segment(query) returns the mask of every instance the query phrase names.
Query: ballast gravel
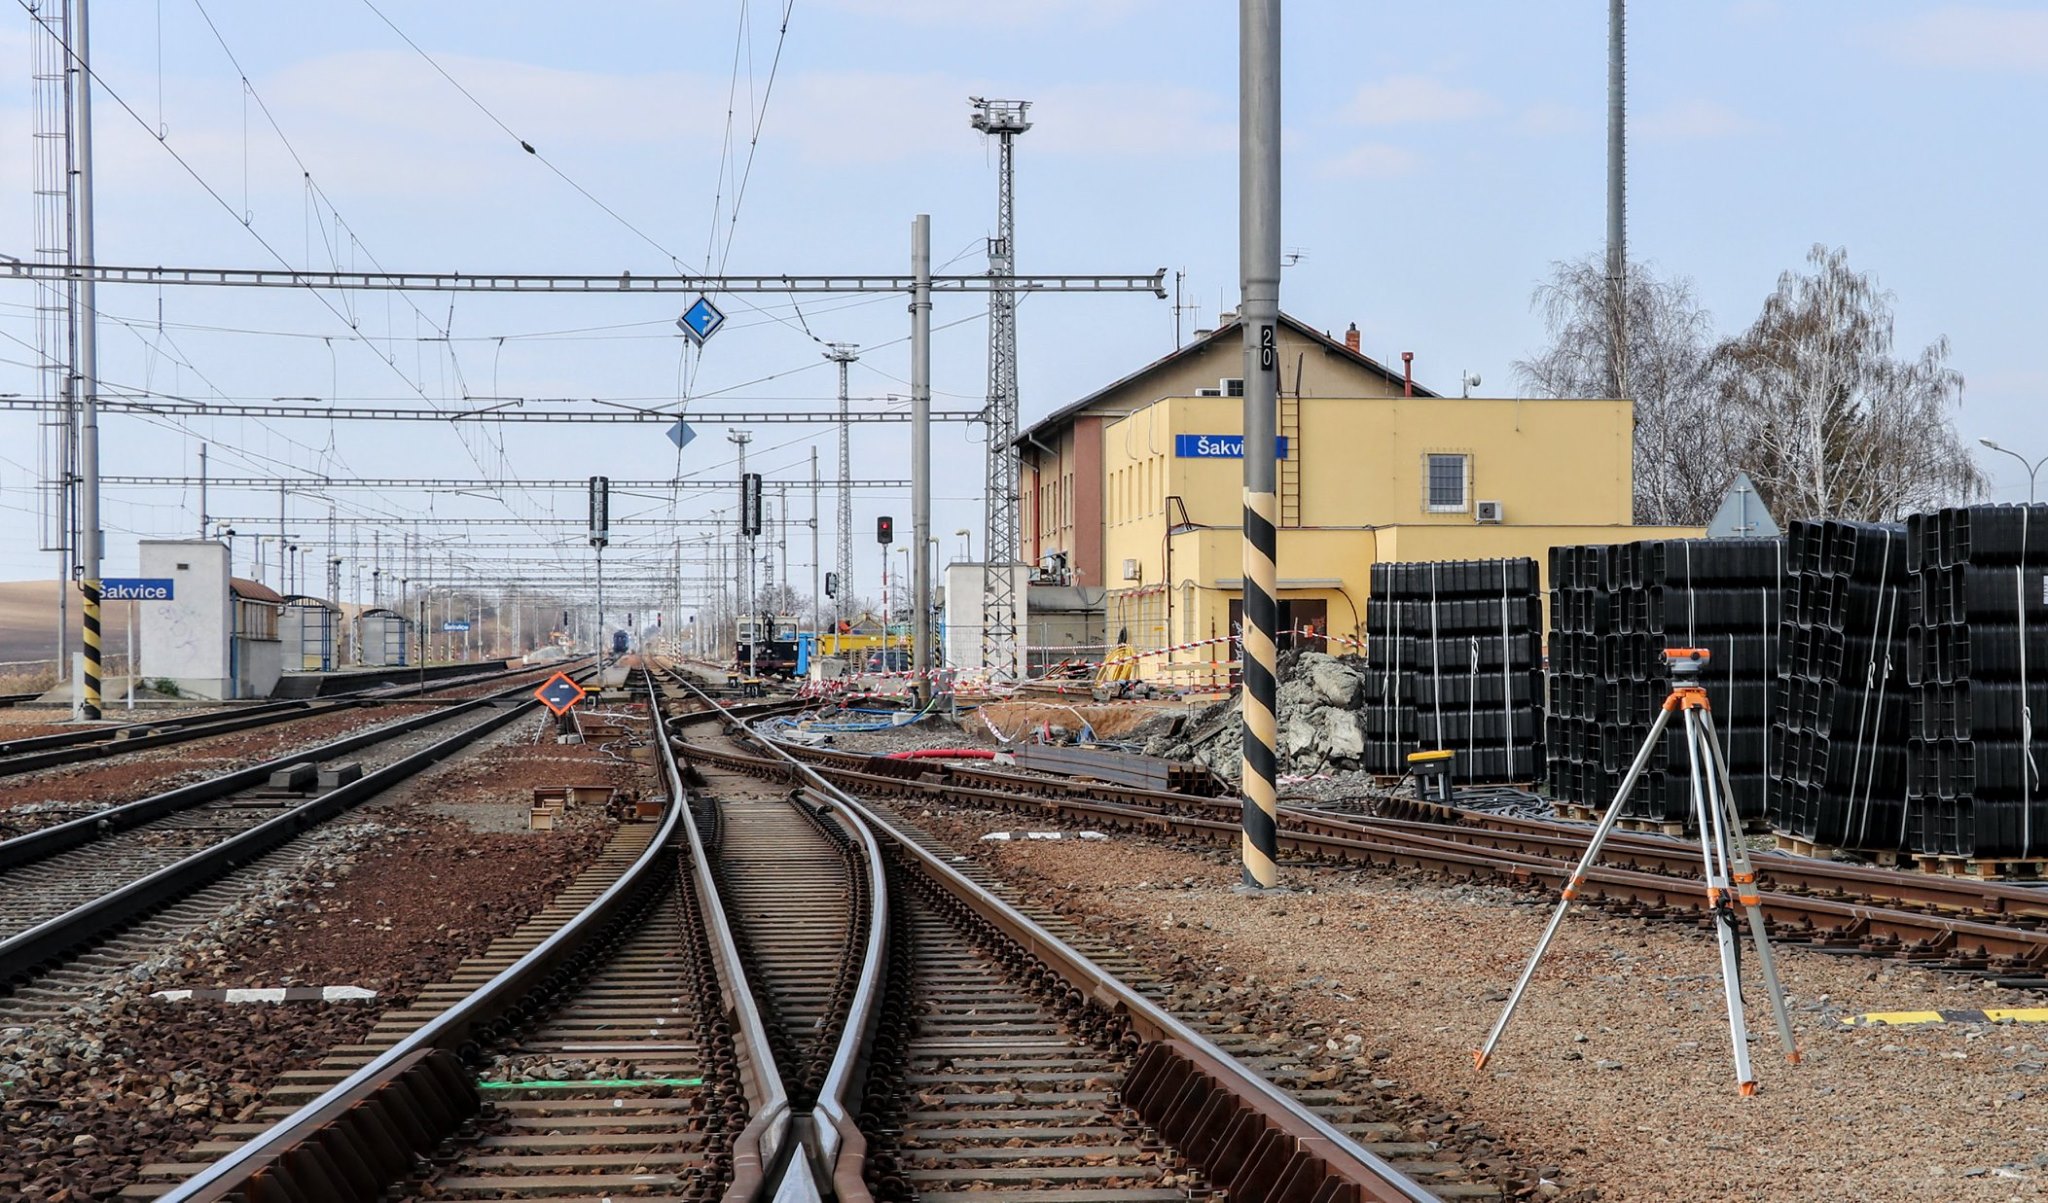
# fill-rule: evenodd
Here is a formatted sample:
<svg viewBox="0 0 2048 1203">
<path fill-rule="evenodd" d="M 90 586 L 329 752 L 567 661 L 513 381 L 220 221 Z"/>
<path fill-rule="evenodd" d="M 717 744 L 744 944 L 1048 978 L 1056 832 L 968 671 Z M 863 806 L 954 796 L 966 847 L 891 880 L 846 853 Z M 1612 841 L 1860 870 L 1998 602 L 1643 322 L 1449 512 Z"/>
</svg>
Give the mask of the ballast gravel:
<svg viewBox="0 0 2048 1203">
<path fill-rule="evenodd" d="M 1015 817 L 961 812 L 928 825 L 1006 879 L 1166 971 L 1193 958 L 1218 979 L 1286 991 L 1295 1013 L 1321 1019 L 1341 1047 L 1355 1035 L 1388 1089 L 1456 1124 L 1481 1124 L 1544 1175 L 1531 1196 L 1587 1200 L 1796 1200 L 1824 1203 L 2039 1199 L 2048 1196 L 2048 1025 L 1952 1023 L 1905 1027 L 1851 1027 L 1842 1021 L 1867 1012 L 2043 1006 L 2042 997 L 1902 964 L 1780 946 L 1779 963 L 1803 1057 L 1797 1066 L 1782 1060 L 1753 956 L 1743 960 L 1759 1094 L 1738 1097 L 1712 931 L 1691 924 L 1655 923 L 1595 911 L 1577 912 L 1563 927 L 1501 1047 L 1483 1071 L 1472 1060 L 1549 915 L 1555 896 L 1380 870 L 1286 868 L 1287 894 L 1253 898 L 1237 892 L 1234 860 L 1118 837 L 1106 842 L 979 841 L 981 833 L 1015 827 Z"/>
</svg>

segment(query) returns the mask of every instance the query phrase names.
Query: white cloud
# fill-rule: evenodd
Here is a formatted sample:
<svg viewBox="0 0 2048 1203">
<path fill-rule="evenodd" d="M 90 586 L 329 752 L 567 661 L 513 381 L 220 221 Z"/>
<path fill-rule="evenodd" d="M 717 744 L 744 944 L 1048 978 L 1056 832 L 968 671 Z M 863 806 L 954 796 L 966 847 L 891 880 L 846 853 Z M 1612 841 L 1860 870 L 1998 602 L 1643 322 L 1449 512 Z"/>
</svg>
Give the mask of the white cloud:
<svg viewBox="0 0 2048 1203">
<path fill-rule="evenodd" d="M 1406 148 L 1383 143 L 1365 143 L 1316 164 L 1316 175 L 1329 178 L 1368 178 L 1385 179 L 1412 175 L 1420 169 L 1423 160 L 1417 153 Z"/>
<path fill-rule="evenodd" d="M 1360 87 L 1346 111 L 1346 118 L 1359 124 L 1385 126 L 1465 120 L 1488 115 L 1497 110 L 1498 104 L 1492 97 L 1480 90 L 1449 85 L 1428 76 L 1401 75 Z"/>
<path fill-rule="evenodd" d="M 1954 68 L 2029 71 L 2048 71 L 2048 12 L 1993 8 L 1973 5 L 1952 5 L 1898 22 L 1880 31 L 1879 40 L 1898 57 L 1914 64 Z"/>
<path fill-rule="evenodd" d="M 1718 102 L 1697 99 L 1684 102 L 1666 109 L 1629 117 L 1628 130 L 1631 135 L 1659 141 L 1686 141 L 1720 139 L 1757 132 L 1763 128 L 1759 123 Z"/>
</svg>

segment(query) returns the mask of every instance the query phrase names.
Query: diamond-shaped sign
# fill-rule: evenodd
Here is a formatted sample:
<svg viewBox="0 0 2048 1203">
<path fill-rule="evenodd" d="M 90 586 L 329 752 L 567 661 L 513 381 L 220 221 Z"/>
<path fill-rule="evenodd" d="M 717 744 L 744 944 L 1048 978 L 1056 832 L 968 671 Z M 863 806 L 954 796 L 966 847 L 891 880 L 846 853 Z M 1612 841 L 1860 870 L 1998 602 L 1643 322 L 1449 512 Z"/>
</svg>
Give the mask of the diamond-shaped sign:
<svg viewBox="0 0 2048 1203">
<path fill-rule="evenodd" d="M 686 421 L 678 420 L 666 433 L 671 442 L 676 446 L 679 451 L 685 448 L 696 436 L 696 432 Z"/>
<path fill-rule="evenodd" d="M 692 340 L 700 345 L 707 341 L 720 329 L 727 318 L 706 296 L 700 296 L 678 320 L 679 326 Z"/>
<path fill-rule="evenodd" d="M 534 696 L 559 717 L 587 696 L 587 691 L 563 673 L 558 672 L 534 691 Z"/>
</svg>

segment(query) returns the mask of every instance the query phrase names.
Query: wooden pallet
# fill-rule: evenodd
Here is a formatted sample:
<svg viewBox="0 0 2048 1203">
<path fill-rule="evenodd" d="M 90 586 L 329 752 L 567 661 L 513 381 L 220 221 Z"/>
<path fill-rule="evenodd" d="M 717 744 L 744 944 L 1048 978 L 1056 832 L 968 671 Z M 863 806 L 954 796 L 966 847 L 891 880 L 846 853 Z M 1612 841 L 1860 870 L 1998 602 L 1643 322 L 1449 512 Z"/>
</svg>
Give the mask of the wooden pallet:
<svg viewBox="0 0 2048 1203">
<path fill-rule="evenodd" d="M 1780 833 L 1774 833 L 1774 840 L 1777 850 L 1795 855 L 1819 859 L 1832 859 L 1839 850 L 1835 847 Z"/>
<path fill-rule="evenodd" d="M 1617 825 L 1619 829 L 1637 833 L 1683 837 L 1686 833 L 1686 824 L 1679 822 L 1625 818 L 1618 820 Z"/>
<path fill-rule="evenodd" d="M 2048 861 L 2040 858 L 2024 859 L 1975 858 L 1943 856 L 1915 856 L 1913 866 L 1924 872 L 1947 876 L 1986 880 L 2010 879 L 2023 880 L 2041 880 L 2048 877 Z"/>
<path fill-rule="evenodd" d="M 1569 802 L 1557 801 L 1552 803 L 1554 810 L 1563 819 L 1597 823 L 1601 816 L 1601 812 L 1595 808 Z"/>
</svg>

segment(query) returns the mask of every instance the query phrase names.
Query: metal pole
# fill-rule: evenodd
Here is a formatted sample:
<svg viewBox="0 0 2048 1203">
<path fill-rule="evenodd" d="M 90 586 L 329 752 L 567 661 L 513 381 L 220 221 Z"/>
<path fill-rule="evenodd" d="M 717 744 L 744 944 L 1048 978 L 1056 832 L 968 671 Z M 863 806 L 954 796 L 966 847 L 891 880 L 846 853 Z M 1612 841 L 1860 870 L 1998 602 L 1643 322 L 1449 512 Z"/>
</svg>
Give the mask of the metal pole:
<svg viewBox="0 0 2048 1203">
<path fill-rule="evenodd" d="M 858 358 L 857 349 L 851 344 L 831 343 L 826 357 L 838 366 L 838 397 L 839 405 L 838 456 L 839 486 L 837 512 L 838 527 L 835 562 L 839 583 L 835 605 L 835 626 L 846 618 L 845 599 L 851 594 L 853 577 L 850 436 L 848 389 L 849 364 Z"/>
<path fill-rule="evenodd" d="M 1243 477 L 1244 498 L 1242 662 L 1242 872 L 1245 886 L 1262 890 L 1277 885 L 1276 542 L 1277 321 L 1280 272 L 1281 0 L 1241 0 L 1240 207 L 1241 309 L 1245 366 Z"/>
<path fill-rule="evenodd" d="M 812 511 L 810 522 L 812 540 L 813 597 L 811 621 L 812 635 L 812 657 L 817 656 L 822 632 L 822 618 L 823 598 L 821 580 L 822 570 L 821 561 L 820 482 L 817 450 L 814 444 L 811 450 L 811 489 Z"/>
<path fill-rule="evenodd" d="M 931 515 L 931 389 L 930 385 L 931 285 L 930 215 L 920 214 L 914 218 L 912 234 L 912 270 L 913 274 L 911 354 L 913 547 L 923 548 L 929 536 Z M 921 702 L 926 698 L 931 657 L 930 636 L 927 621 L 930 609 L 931 583 L 926 556 L 918 554 L 914 572 L 912 604 L 912 701 Z"/>
<path fill-rule="evenodd" d="M 78 397 L 81 402 L 80 457 L 82 481 L 79 577 L 82 594 L 83 645 L 85 661 L 83 718 L 100 719 L 102 666 L 100 582 L 102 554 L 101 537 L 96 342 L 97 316 L 95 279 L 89 271 L 78 281 Z M 75 92 L 76 197 L 74 253 L 78 264 L 87 268 L 95 263 L 91 84 L 87 8 L 87 0 L 72 0 L 72 49 L 77 69 Z"/>
<path fill-rule="evenodd" d="M 202 539 L 206 536 L 208 517 L 208 445 L 202 442 L 199 452 L 199 477 L 198 481 L 199 521 L 199 534 Z"/>
<path fill-rule="evenodd" d="M 1607 214 L 1607 277 L 1608 289 L 1610 398 L 1627 396 L 1625 190 L 1625 0 L 1609 0 L 1610 51 L 1609 60 Z"/>
<path fill-rule="evenodd" d="M 287 497 L 286 486 L 281 479 L 278 486 L 279 497 L 278 525 L 279 571 L 280 593 L 288 592 L 288 584 L 285 578 L 284 565 L 287 542 L 286 530 L 287 526 Z"/>
</svg>

